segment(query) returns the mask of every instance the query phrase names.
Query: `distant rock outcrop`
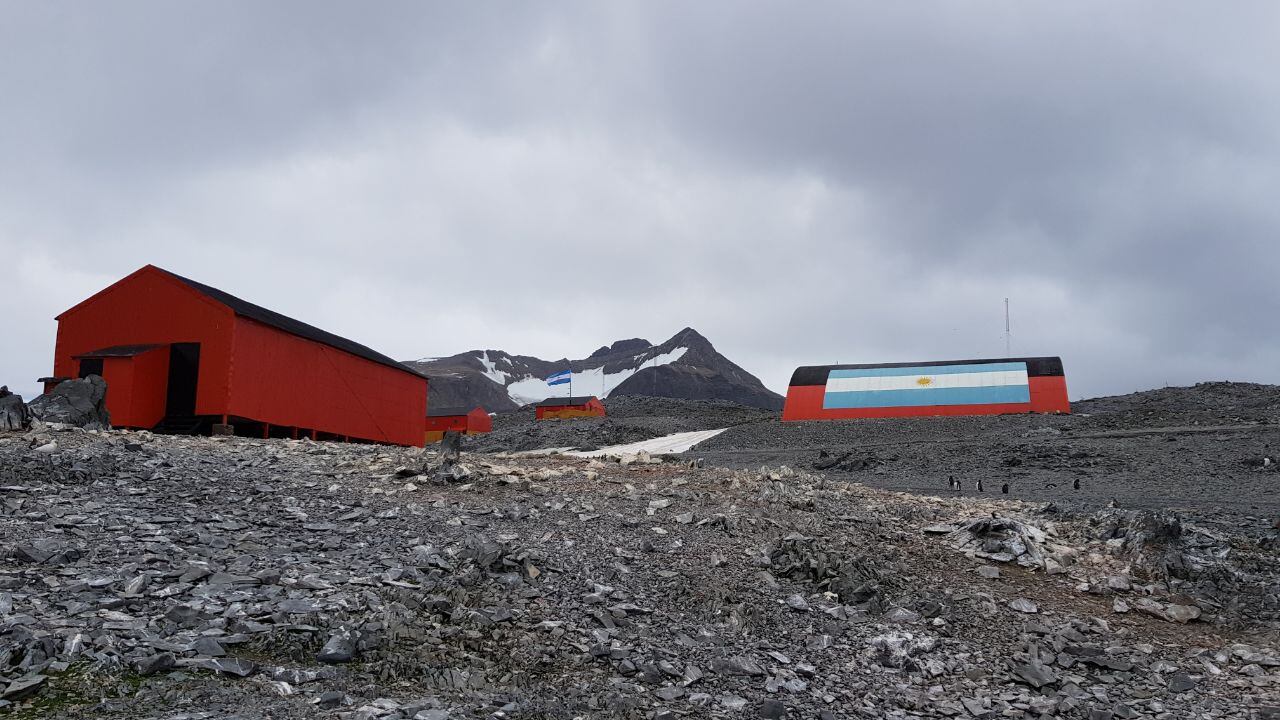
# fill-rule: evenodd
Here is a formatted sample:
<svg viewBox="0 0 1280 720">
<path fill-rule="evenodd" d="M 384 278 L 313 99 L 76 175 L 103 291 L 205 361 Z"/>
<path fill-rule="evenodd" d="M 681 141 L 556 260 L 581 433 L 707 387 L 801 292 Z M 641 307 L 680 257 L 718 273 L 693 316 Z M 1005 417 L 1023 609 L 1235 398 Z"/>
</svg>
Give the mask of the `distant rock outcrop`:
<svg viewBox="0 0 1280 720">
<path fill-rule="evenodd" d="M 659 345 L 637 338 L 621 340 L 597 349 L 587 359 L 550 361 L 493 350 L 473 351 L 445 358 L 404 363 L 430 377 L 429 405 L 468 406 L 480 405 L 493 412 L 503 412 L 559 394 L 567 394 L 568 386 L 547 387 L 543 379 L 560 370 L 573 369 L 573 394 L 606 397 L 636 395 L 690 399 L 724 400 L 758 408 L 781 409 L 783 397 L 767 389 L 757 378 L 716 351 L 710 341 L 689 327 Z"/>
<path fill-rule="evenodd" d="M 30 416 L 28 409 L 21 396 L 11 393 L 6 386 L 0 386 L 0 432 L 25 430 L 29 426 Z"/>
</svg>

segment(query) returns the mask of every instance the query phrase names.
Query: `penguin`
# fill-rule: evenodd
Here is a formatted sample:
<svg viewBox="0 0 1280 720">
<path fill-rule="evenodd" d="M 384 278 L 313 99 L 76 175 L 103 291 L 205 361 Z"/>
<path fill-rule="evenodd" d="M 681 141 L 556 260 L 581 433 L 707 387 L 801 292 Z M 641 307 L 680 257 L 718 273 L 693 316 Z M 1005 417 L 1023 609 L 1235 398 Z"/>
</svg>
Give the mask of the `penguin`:
<svg viewBox="0 0 1280 720">
<path fill-rule="evenodd" d="M 1010 487 L 1009 489 L 1009 484 L 1007 482 L 1002 485 L 1001 490 L 1002 494 L 1008 495 L 1009 493 Z"/>
<path fill-rule="evenodd" d="M 1080 480 L 1079 478 L 1075 478 L 1073 482 L 1073 489 L 1076 490 L 1080 490 L 1081 486 Z"/>
<path fill-rule="evenodd" d="M 954 489 L 955 483 L 954 476 L 949 474 L 948 479 L 948 489 L 950 490 Z"/>
<path fill-rule="evenodd" d="M 976 482 L 976 488 L 977 492 L 983 492 L 983 484 L 981 479 L 979 478 Z"/>
</svg>

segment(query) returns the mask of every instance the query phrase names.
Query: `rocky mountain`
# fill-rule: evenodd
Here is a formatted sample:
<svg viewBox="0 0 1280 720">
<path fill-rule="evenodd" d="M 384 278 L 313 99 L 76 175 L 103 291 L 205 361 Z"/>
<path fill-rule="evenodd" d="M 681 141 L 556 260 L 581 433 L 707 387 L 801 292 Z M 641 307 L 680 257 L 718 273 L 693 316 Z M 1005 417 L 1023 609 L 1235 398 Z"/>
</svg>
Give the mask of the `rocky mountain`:
<svg viewBox="0 0 1280 720">
<path fill-rule="evenodd" d="M 551 397 L 568 394 L 568 385 L 549 387 L 544 378 L 564 369 L 572 369 L 574 395 L 596 395 L 603 398 L 627 395 L 724 400 L 766 409 L 781 409 L 783 398 L 765 387 L 758 379 L 719 353 L 707 338 L 687 327 L 658 346 L 639 338 L 621 340 L 600 348 L 583 360 L 547 360 L 496 350 L 475 350 L 448 357 L 424 359 L 404 363 L 431 378 L 429 401 L 433 407 L 473 406 L 478 404 L 493 412 L 504 412 Z"/>
</svg>

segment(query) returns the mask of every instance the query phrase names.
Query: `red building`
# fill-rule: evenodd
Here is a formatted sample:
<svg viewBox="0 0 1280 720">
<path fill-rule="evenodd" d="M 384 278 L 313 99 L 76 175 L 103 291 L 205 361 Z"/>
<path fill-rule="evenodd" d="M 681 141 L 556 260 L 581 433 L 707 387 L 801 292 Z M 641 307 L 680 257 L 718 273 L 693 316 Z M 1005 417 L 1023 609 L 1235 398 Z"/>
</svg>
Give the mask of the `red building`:
<svg viewBox="0 0 1280 720">
<path fill-rule="evenodd" d="M 606 415 L 605 407 L 597 397 L 590 396 L 588 397 L 573 397 L 551 398 L 537 404 L 535 411 L 537 420 L 552 419 L 566 419 L 578 417 L 602 417 Z"/>
<path fill-rule="evenodd" d="M 426 421 L 426 431 L 425 440 L 428 444 L 439 442 L 446 431 L 453 431 L 471 435 L 492 432 L 492 418 L 484 408 L 478 406 L 468 411 L 465 407 L 446 408 L 433 408 L 429 406 Z"/>
<path fill-rule="evenodd" d="M 195 431 L 217 424 L 233 426 L 242 434 L 364 440 L 422 447 L 428 378 L 367 347 L 245 301 L 149 264 L 59 315 L 53 380 L 99 374 L 108 382 L 106 404 L 115 426 Z"/>
<path fill-rule="evenodd" d="M 1007 414 L 1018 413 L 1069 413 L 1070 408 L 1062 362 L 1056 357 L 995 359 L 801 367 L 793 375 L 788 391 L 782 417 L 783 421 L 838 419 Z"/>
</svg>

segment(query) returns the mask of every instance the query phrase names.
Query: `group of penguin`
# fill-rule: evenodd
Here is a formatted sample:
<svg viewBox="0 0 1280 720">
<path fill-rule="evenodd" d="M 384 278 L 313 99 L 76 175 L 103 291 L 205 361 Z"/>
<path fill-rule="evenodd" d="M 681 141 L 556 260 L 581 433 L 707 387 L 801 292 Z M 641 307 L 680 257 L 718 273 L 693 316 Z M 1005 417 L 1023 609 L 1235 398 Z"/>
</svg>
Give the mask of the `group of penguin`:
<svg viewBox="0 0 1280 720">
<path fill-rule="evenodd" d="M 958 491 L 962 491 L 962 486 L 961 481 L 955 479 L 954 475 L 948 475 L 948 486 L 949 490 Z M 982 479 L 978 478 L 975 483 L 975 490 L 978 492 L 984 492 L 984 485 Z M 1001 485 L 1001 493 L 1007 495 L 1010 491 L 1009 483 L 1006 482 Z M 1073 490 L 1080 490 L 1081 486 L 1079 478 L 1076 478 L 1073 483 Z"/>
</svg>

